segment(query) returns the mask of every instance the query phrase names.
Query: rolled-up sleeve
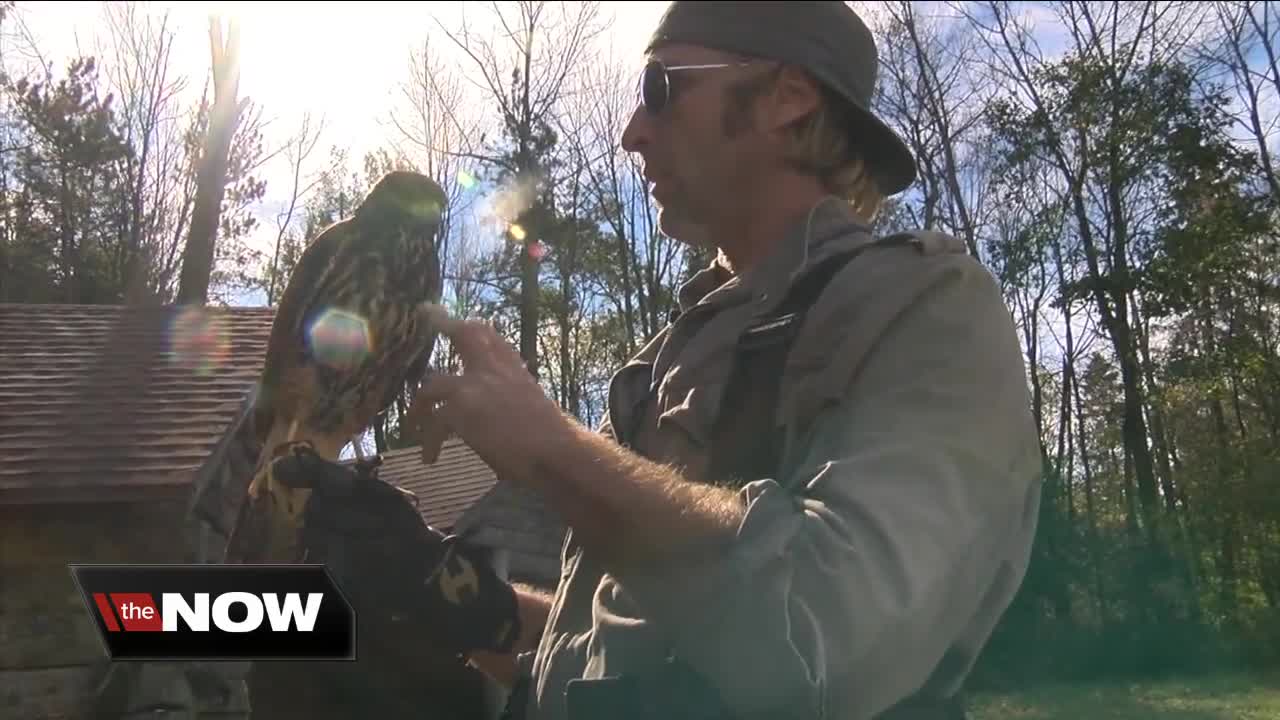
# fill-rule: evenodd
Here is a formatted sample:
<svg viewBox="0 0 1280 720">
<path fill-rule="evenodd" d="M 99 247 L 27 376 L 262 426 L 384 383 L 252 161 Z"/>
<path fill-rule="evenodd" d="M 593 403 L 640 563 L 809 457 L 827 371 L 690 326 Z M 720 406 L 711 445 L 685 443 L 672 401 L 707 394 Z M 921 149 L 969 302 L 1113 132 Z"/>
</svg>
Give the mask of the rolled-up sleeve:
<svg viewBox="0 0 1280 720">
<path fill-rule="evenodd" d="M 978 264 L 957 263 L 940 272 L 909 301 L 845 378 L 841 403 L 822 411 L 800 443 L 794 477 L 758 479 L 741 490 L 746 513 L 726 561 L 695 579 L 672 577 L 638 591 L 672 627 L 672 651 L 710 681 L 731 709 L 744 715 L 783 708 L 806 717 L 870 718 L 921 687 L 952 645 L 1004 608 L 1025 571 L 1034 529 L 1040 464 L 1038 439 L 1029 408 L 1025 369 L 1016 334 L 994 281 Z M 833 357 L 840 358 L 842 341 L 836 340 Z"/>
</svg>

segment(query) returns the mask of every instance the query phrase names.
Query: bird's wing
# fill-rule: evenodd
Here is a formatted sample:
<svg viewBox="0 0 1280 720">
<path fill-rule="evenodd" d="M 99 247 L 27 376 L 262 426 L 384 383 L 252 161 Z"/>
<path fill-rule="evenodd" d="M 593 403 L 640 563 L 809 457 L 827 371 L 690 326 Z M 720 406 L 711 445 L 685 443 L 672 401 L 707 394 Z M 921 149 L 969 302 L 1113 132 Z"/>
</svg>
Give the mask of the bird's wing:
<svg viewBox="0 0 1280 720">
<path fill-rule="evenodd" d="M 307 366 L 307 352 L 304 322 L 326 269 L 340 253 L 346 233 L 345 220 L 322 231 L 302 254 L 286 285 L 273 320 L 264 362 L 257 387 L 244 397 L 234 417 L 197 473 L 188 509 L 190 517 L 207 522 L 213 530 L 224 537 L 230 535 L 241 503 L 276 417 L 280 379 L 286 376 L 287 384 L 297 384 L 298 369 Z"/>
<path fill-rule="evenodd" d="M 239 509 L 262 448 L 255 422 L 254 409 L 256 392 L 249 392 L 243 399 L 234 417 L 205 461 L 197 471 L 188 508 L 188 519 L 196 521 L 203 521 L 223 540 L 230 535 Z"/>
<path fill-rule="evenodd" d="M 350 221 L 341 221 L 326 228 L 304 250 L 287 283 L 274 316 L 259 382 L 255 392 L 246 398 L 237 415 L 201 469 L 192 503 L 192 514 L 210 523 L 226 540 L 224 547 L 227 561 L 239 561 L 253 557 L 250 553 L 259 543 L 263 518 L 249 507 L 246 491 L 272 449 L 268 444 L 281 434 L 280 422 L 287 424 L 296 410 L 296 399 L 314 395 L 314 372 L 306 337 L 306 322 L 323 290 L 325 276 L 331 266 L 341 261 Z"/>
<path fill-rule="evenodd" d="M 413 353 L 393 375 L 389 378 L 379 405 L 380 410 L 390 407 L 396 400 L 398 395 L 406 389 L 412 393 L 425 376 L 429 368 L 429 362 L 437 341 L 438 331 L 419 314 L 410 319 L 413 338 L 406 338 L 405 344 L 413 348 Z M 433 256 L 429 267 L 424 270 L 427 277 L 428 289 L 425 298 L 433 303 L 440 303 L 442 291 L 442 279 L 438 259 Z"/>
<path fill-rule="evenodd" d="M 308 328 L 318 310 L 323 310 L 326 297 L 330 297 L 341 271 L 335 272 L 348 259 L 353 228 L 352 220 L 348 219 L 333 224 L 320 233 L 303 252 L 289 279 L 274 316 L 262 376 L 263 393 L 259 401 L 258 423 L 263 442 L 277 422 L 279 410 L 292 411 L 295 397 L 306 397 L 314 382 L 314 358 L 308 343 Z"/>
</svg>

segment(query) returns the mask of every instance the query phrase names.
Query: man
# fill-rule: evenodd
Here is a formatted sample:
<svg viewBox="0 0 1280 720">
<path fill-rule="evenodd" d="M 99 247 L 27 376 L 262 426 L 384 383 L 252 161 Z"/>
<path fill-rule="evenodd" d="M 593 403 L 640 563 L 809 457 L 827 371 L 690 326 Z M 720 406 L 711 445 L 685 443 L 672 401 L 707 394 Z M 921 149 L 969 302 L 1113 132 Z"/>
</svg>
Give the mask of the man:
<svg viewBox="0 0 1280 720">
<path fill-rule="evenodd" d="M 867 28 L 843 2 L 674 2 L 651 39 L 642 100 L 622 137 L 625 148 L 642 156 L 665 233 L 717 248 L 718 260 L 679 289 L 679 316 L 613 377 L 603 432 L 592 432 L 564 414 L 531 378 L 514 349 L 485 324 L 440 318 L 464 365 L 461 375 L 431 378 L 417 397 L 424 433 L 457 433 L 503 480 L 536 489 L 568 524 L 561 581 L 553 597 L 489 582 L 487 612 L 447 621 L 447 603 L 437 603 L 442 625 L 501 627 L 497 641 L 471 641 L 469 659 L 514 691 L 511 716 L 541 720 L 619 717 L 953 718 L 955 695 L 1023 576 L 1036 526 L 1040 454 L 1017 337 L 995 282 L 954 239 L 932 232 L 873 239 L 867 226 L 886 196 L 904 190 L 915 177 L 912 156 L 899 138 L 867 110 L 876 74 L 876 49 Z M 452 589 L 482 561 L 454 559 L 429 578 Z M 828 275 L 810 299 L 794 304 L 821 267 Z"/>
</svg>

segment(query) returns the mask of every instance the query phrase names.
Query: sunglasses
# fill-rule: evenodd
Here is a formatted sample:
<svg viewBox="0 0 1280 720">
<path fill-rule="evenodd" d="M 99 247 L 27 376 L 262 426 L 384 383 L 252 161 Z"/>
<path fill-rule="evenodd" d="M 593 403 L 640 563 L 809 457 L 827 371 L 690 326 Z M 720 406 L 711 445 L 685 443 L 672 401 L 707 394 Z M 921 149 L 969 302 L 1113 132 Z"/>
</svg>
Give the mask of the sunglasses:
<svg viewBox="0 0 1280 720">
<path fill-rule="evenodd" d="M 658 115 L 672 103 L 674 92 L 671 74 L 677 72 L 735 67 L 752 64 L 752 60 L 732 63 L 722 63 L 668 66 L 658 60 L 651 60 L 645 65 L 641 78 L 640 89 L 641 101 L 646 111 L 653 115 Z"/>
</svg>

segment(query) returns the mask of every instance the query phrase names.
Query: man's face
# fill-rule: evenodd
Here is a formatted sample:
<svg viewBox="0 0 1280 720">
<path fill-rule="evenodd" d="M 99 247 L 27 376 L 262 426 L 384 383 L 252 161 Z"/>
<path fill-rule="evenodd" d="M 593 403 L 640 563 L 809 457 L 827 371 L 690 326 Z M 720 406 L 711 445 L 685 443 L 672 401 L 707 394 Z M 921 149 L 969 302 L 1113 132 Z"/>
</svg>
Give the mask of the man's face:
<svg viewBox="0 0 1280 720">
<path fill-rule="evenodd" d="M 669 70 L 669 96 L 666 105 L 655 115 L 641 105 L 635 111 L 622 137 L 623 148 L 642 156 L 645 175 L 652 185 L 652 195 L 660 208 L 659 223 L 665 233 L 686 243 L 707 244 L 704 228 L 721 224 L 756 173 L 765 171 L 768 146 L 752 122 L 730 98 L 729 90 L 765 73 L 768 63 L 743 64 L 738 58 L 705 48 L 685 45 L 673 45 L 656 50 L 652 56 L 669 67 L 725 64 L 729 67 Z"/>
</svg>

